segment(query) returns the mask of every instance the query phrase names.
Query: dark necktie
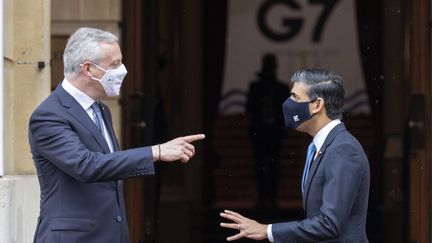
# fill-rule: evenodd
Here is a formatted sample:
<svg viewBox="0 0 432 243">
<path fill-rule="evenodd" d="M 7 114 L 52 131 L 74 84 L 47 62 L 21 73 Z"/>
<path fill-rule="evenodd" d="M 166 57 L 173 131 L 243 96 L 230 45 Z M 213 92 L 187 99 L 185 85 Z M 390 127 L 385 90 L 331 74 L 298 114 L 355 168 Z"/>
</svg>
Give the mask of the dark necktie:
<svg viewBox="0 0 432 243">
<path fill-rule="evenodd" d="M 309 147 L 308 148 L 305 165 L 303 173 L 301 189 L 302 189 L 302 192 L 304 192 L 305 186 L 310 168 L 310 166 L 313 160 L 314 156 L 316 152 L 316 148 L 313 142 L 309 145 Z"/>
<path fill-rule="evenodd" d="M 99 104 L 96 102 L 94 102 L 91 106 L 92 110 L 93 108 L 94 115 L 93 113 L 94 119 L 94 121 L 99 130 L 104 137 L 103 126 L 103 119 L 100 108 Z"/>
</svg>

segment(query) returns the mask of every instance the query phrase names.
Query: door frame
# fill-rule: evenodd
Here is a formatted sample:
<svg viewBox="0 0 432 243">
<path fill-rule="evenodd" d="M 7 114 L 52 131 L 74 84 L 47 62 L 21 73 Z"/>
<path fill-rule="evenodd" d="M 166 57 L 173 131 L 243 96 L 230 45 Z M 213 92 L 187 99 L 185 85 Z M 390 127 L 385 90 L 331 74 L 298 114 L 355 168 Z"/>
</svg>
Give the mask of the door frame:
<svg viewBox="0 0 432 243">
<path fill-rule="evenodd" d="M 122 10 L 123 14 L 122 33 L 124 56 L 123 61 L 128 68 L 128 75 L 122 89 L 121 103 L 122 109 L 122 133 L 123 149 L 146 146 L 154 143 L 154 117 L 157 75 L 157 0 L 142 1 L 138 0 L 123 1 Z M 158 200 L 157 175 L 147 177 L 139 177 L 126 180 L 124 184 L 125 201 L 131 242 L 151 243 L 156 241 L 157 212 Z"/>
<path fill-rule="evenodd" d="M 416 1 L 406 1 L 409 9 L 407 18 L 405 18 L 406 34 L 406 49 L 408 53 L 407 57 L 408 77 L 408 84 L 411 89 L 410 94 L 423 96 L 425 102 L 422 119 L 419 124 L 423 130 L 424 138 L 424 145 L 416 149 L 411 148 L 409 152 L 410 174 L 409 184 L 410 191 L 409 208 L 410 238 L 410 242 L 425 243 L 430 242 L 430 211 L 431 205 L 430 194 L 431 158 L 431 139 L 432 135 L 431 124 L 431 69 L 431 60 L 430 15 L 430 0 L 420 0 Z M 412 122 L 407 125 L 416 126 Z"/>
</svg>

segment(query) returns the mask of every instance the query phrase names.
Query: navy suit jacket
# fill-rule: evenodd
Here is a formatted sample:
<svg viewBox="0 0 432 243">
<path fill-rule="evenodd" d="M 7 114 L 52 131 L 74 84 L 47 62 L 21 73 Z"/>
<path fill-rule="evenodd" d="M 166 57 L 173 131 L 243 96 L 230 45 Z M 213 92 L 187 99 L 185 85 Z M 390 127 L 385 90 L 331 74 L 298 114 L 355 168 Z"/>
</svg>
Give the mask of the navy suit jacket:
<svg viewBox="0 0 432 243">
<path fill-rule="evenodd" d="M 78 102 L 59 85 L 51 95 L 37 107 L 31 116 L 29 124 L 29 141 L 41 188 L 40 213 L 34 241 L 44 243 L 74 243 L 117 242 L 125 243 L 129 241 L 121 179 L 137 176 L 154 174 L 154 169 L 151 148 L 147 147 L 119 151 L 119 146 L 112 127 L 111 115 L 108 107 L 101 103 L 104 120 L 116 151 L 111 154 L 105 139 L 99 131 L 95 124 Z"/>
<path fill-rule="evenodd" d="M 303 205 L 305 212 L 305 220 L 273 224 L 272 229 L 273 236 L 276 243 L 325 242 L 367 243 L 366 228 L 366 218 L 368 201 L 370 178 L 369 162 L 359 142 L 348 132 L 343 124 L 338 124 L 329 134 L 316 158 L 312 163 L 303 194 Z"/>
</svg>

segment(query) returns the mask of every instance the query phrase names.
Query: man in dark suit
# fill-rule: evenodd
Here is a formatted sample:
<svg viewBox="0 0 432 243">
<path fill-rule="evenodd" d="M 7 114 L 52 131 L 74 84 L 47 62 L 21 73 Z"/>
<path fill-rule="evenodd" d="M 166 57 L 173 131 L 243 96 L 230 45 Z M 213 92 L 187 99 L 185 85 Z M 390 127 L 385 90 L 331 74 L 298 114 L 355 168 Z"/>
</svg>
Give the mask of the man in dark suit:
<svg viewBox="0 0 432 243">
<path fill-rule="evenodd" d="M 29 141 L 41 188 L 40 216 L 38 222 L 34 241 L 46 243 L 71 242 L 89 243 L 98 242 L 129 242 L 122 186 L 122 179 L 127 178 L 154 174 L 154 161 L 175 161 L 180 160 L 186 164 L 196 151 L 191 142 L 205 138 L 202 134 L 181 137 L 159 145 L 130 149 L 121 151 L 112 126 L 111 114 L 109 108 L 98 100 L 105 97 L 117 96 L 127 71 L 122 62 L 122 57 L 116 36 L 108 32 L 89 28 L 80 28 L 69 38 L 63 57 L 65 78 L 52 94 L 38 106 L 31 116 L 29 126 Z"/>
<path fill-rule="evenodd" d="M 360 144 L 346 129 L 341 121 L 344 98 L 343 82 L 341 77 L 327 70 L 319 69 L 307 69 L 298 71 L 292 76 L 292 84 L 291 97 L 287 99 L 283 105 L 283 109 L 286 125 L 299 131 L 307 133 L 312 136 L 313 140 L 309 147 L 302 180 L 303 204 L 306 216 L 303 220 L 264 225 L 243 216 L 235 212 L 227 210 L 221 213 L 221 217 L 234 221 L 234 223 L 221 223 L 222 227 L 240 230 L 238 234 L 227 238 L 228 241 L 235 240 L 244 237 L 256 240 L 268 239 L 272 242 L 282 243 L 293 242 L 336 242 L 363 243 L 368 242 L 365 229 L 370 179 L 370 172 L 368 160 Z"/>
</svg>

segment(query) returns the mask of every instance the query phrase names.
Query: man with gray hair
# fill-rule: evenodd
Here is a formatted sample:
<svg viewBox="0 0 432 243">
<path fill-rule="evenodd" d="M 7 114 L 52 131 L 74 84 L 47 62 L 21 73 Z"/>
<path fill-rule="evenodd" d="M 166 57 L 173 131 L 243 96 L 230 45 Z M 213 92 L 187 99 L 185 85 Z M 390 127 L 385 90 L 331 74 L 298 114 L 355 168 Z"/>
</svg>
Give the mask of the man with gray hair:
<svg viewBox="0 0 432 243">
<path fill-rule="evenodd" d="M 291 79 L 292 84 L 291 97 L 286 100 L 282 106 L 286 126 L 311 135 L 313 139 L 308 149 L 302 178 L 301 187 L 305 216 L 304 220 L 286 222 L 267 225 L 258 223 L 235 212 L 227 210 L 221 213 L 221 217 L 231 220 L 235 223 L 221 223 L 222 227 L 240 230 L 238 234 L 227 238 L 228 241 L 236 240 L 244 237 L 256 240 L 267 239 L 271 242 L 283 243 L 292 242 L 334 242 L 367 243 L 366 226 L 366 219 L 370 180 L 370 172 L 369 163 L 361 145 L 346 129 L 341 121 L 344 98 L 343 82 L 341 77 L 328 70 L 320 69 L 305 69 L 295 72 Z"/>
<path fill-rule="evenodd" d="M 71 242 L 89 243 L 98 242 L 129 242 L 122 185 L 122 179 L 154 174 L 154 161 L 172 162 L 179 160 L 185 163 L 195 154 L 195 147 L 190 143 L 204 138 L 203 134 L 180 137 L 159 145 L 121 150 L 113 129 L 110 110 L 100 99 L 119 95 L 121 86 L 127 71 L 122 61 L 122 56 L 117 38 L 112 33 L 90 28 L 80 28 L 69 39 L 63 55 L 65 78 L 52 94 L 37 107 L 31 116 L 29 124 L 29 141 L 39 180 L 41 191 L 40 213 L 34 241 L 46 243 Z"/>
</svg>

